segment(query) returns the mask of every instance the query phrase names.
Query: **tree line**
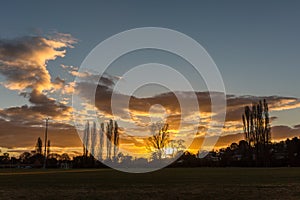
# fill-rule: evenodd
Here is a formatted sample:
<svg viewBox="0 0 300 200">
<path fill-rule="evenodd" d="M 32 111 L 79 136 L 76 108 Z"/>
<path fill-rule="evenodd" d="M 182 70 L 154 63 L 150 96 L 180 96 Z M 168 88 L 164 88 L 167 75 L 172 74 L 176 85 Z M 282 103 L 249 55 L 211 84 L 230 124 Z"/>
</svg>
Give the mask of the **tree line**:
<svg viewBox="0 0 300 200">
<path fill-rule="evenodd" d="M 199 158 L 199 153 L 193 153 L 186 151 L 173 163 L 168 167 L 266 167 L 286 167 L 290 166 L 295 167 L 300 167 L 300 138 L 296 137 L 291 139 L 287 139 L 283 141 L 270 143 L 269 148 L 269 161 L 267 166 L 264 162 L 258 163 L 255 159 L 254 152 L 249 149 L 249 145 L 246 140 L 242 140 L 236 143 L 233 143 L 225 148 L 208 152 L 207 156 L 203 158 Z M 72 158 L 66 153 L 61 154 L 49 153 L 47 160 L 47 167 L 50 168 L 70 167 L 77 168 L 104 168 L 106 166 L 92 156 L 76 156 Z M 10 157 L 8 153 L 3 153 L 0 156 L 0 167 L 41 167 L 44 159 L 44 155 L 34 152 L 23 152 L 18 158 L 14 157 Z M 150 162 L 146 159 L 142 158 L 137 158 L 119 153 L 117 157 L 118 163 L 124 163 L 128 164 L 133 163 L 145 163 Z"/>
<path fill-rule="evenodd" d="M 83 134 L 83 157 L 88 157 L 93 156 L 99 160 L 102 161 L 104 160 L 109 161 L 114 161 L 117 157 L 117 156 L 119 149 L 119 127 L 117 121 L 113 121 L 111 118 L 106 124 L 104 122 L 100 124 L 100 126 L 99 130 L 97 129 L 96 124 L 97 123 L 93 122 L 91 127 L 89 121 L 86 122 Z M 105 147 L 106 144 L 106 149 Z"/>
<path fill-rule="evenodd" d="M 271 130 L 268 103 L 264 100 L 250 106 L 245 106 L 243 115 L 241 117 L 245 139 L 224 148 L 206 153 L 207 154 L 204 158 L 200 158 L 201 152 L 194 154 L 185 150 L 184 140 L 170 140 L 169 125 L 161 122 L 155 123 L 150 126 L 151 134 L 147 139 L 145 144 L 146 148 L 151 154 L 151 158 L 134 158 L 119 151 L 120 137 L 119 126 L 116 121 L 110 120 L 106 123 L 101 123 L 98 129 L 95 123 L 86 122 L 83 133 L 83 152 L 81 156 L 77 156 L 71 159 L 68 154 L 56 154 L 50 152 L 50 139 L 47 143 L 47 150 L 44 156 L 42 152 L 43 145 L 41 138 L 37 139 L 35 151 L 31 153 L 27 152 L 22 153 L 19 158 L 9 157 L 9 154 L 5 153 L 0 157 L 0 166 L 24 166 L 41 167 L 44 159 L 46 155 L 47 166 L 48 167 L 72 167 L 76 168 L 87 167 L 106 167 L 102 162 L 107 162 L 126 165 L 135 164 L 146 165 L 157 160 L 174 158 L 178 159 L 169 166 L 172 167 L 218 166 L 223 167 L 231 166 L 248 167 L 267 167 L 300 166 L 300 141 L 298 137 L 279 142 L 271 142 Z"/>
</svg>

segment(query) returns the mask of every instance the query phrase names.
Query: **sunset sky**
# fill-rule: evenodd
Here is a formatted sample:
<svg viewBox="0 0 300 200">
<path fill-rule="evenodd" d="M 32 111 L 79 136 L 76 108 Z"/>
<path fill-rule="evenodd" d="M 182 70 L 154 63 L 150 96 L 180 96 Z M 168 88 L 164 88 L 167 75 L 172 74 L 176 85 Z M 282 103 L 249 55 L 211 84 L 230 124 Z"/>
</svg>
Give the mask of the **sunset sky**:
<svg viewBox="0 0 300 200">
<path fill-rule="evenodd" d="M 73 124 L 72 113 L 72 94 L 87 91 L 90 83 L 78 84 L 74 82 L 75 78 L 84 76 L 91 80 L 95 78 L 91 72 L 79 73 L 78 69 L 85 58 L 96 45 L 110 36 L 129 29 L 141 27 L 163 27 L 179 31 L 189 36 L 201 44 L 215 61 L 223 78 L 227 95 L 227 111 L 226 122 L 216 148 L 222 147 L 243 139 L 241 116 L 245 106 L 262 99 L 267 99 L 270 108 L 272 123 L 272 140 L 279 140 L 300 135 L 300 91 L 298 87 L 300 83 L 300 28 L 299 24 L 300 14 L 300 3 L 295 1 L 288 3 L 273 1 L 257 1 L 245 2 L 233 1 L 219 2 L 215 1 L 187 2 L 178 1 L 154 2 L 131 1 L 133 3 L 106 3 L 94 1 L 85 2 L 37 1 L 2 1 L 0 8 L 0 150 L 15 154 L 20 152 L 34 150 L 36 139 L 44 135 L 44 118 L 50 116 L 49 137 L 52 143 L 52 152 L 67 152 L 73 155 L 82 152 L 82 144 Z M 168 65 L 179 71 L 190 81 L 196 92 L 202 121 L 199 126 L 190 128 L 199 130 L 191 149 L 196 150 L 203 139 L 210 117 L 210 101 L 205 84 L 201 78 L 195 75 L 189 63 L 169 53 L 151 50 L 144 50 L 130 53 L 116 60 L 108 69 L 105 76 L 100 80 L 96 98 L 96 108 L 101 110 L 106 117 L 110 118 L 110 97 L 112 89 L 117 81 L 122 80 L 122 75 L 132 67 L 140 64 L 157 62 Z M 147 124 L 148 111 L 152 105 L 159 104 L 164 107 L 168 115 L 167 121 L 170 125 L 170 130 L 176 134 L 180 111 L 178 103 L 172 92 L 160 87 L 144 87 L 135 93 L 130 102 L 133 123 Z M 126 136 L 130 134 L 124 132 L 125 127 L 121 127 L 121 142 L 131 151 L 144 152 L 143 139 Z M 130 127 L 129 122 L 121 116 L 117 116 L 121 125 Z M 182 94 L 188 102 L 191 91 L 183 91 Z M 160 107 L 156 107 L 153 111 L 161 114 Z M 182 137 L 188 137 L 188 125 L 186 125 L 187 133 L 183 133 Z M 187 121 L 200 114 L 196 112 Z M 120 94 L 120 99 L 124 98 L 125 94 Z"/>
</svg>

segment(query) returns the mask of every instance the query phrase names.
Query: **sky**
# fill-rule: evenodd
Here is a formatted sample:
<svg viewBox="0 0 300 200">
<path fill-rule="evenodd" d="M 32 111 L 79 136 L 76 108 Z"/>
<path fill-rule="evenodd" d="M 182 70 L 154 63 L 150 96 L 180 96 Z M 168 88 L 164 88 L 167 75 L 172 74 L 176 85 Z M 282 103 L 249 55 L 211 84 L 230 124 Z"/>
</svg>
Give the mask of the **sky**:
<svg viewBox="0 0 300 200">
<path fill-rule="evenodd" d="M 299 135 L 300 102 L 299 104 L 300 91 L 296 88 L 300 83 L 299 75 L 300 71 L 300 38 L 299 14 L 300 3 L 296 1 L 250 1 L 246 2 L 234 1 L 190 1 L 186 2 L 178 1 L 125 1 L 112 1 L 108 2 L 96 1 L 83 2 L 77 1 L 44 1 L 2 1 L 0 9 L 0 92 L 1 96 L 0 107 L 0 148 L 21 151 L 34 147 L 36 138 L 43 135 L 43 126 L 42 119 L 46 116 L 52 116 L 52 138 L 54 149 L 76 153 L 80 152 L 81 144 L 71 119 L 71 96 L 74 89 L 78 92 L 87 85 L 81 86 L 75 85 L 74 80 L 78 75 L 77 70 L 90 51 L 102 41 L 115 34 L 129 29 L 143 27 L 164 27 L 184 33 L 198 42 L 204 47 L 216 64 L 222 76 L 228 98 L 227 117 L 225 127 L 232 127 L 225 129 L 218 146 L 224 146 L 235 140 L 242 139 L 242 130 L 240 117 L 244 106 L 265 97 L 270 103 L 274 139 L 281 139 Z M 102 95 L 114 86 L 114 81 L 118 81 L 125 71 L 138 64 L 156 62 L 167 64 L 181 71 L 191 82 L 197 91 L 196 97 L 206 99 L 206 87 L 202 79 L 194 75 L 188 63 L 169 53 L 157 51 L 146 50 L 139 52 L 134 52 L 122 57 L 114 62 L 109 69 L 106 77 L 109 81 L 103 81 L 105 91 L 98 91 Z M 150 87 L 136 92 L 137 99 L 132 101 L 132 110 L 137 116 L 137 121 L 149 107 L 141 108 L 136 105 L 143 104 L 163 104 L 173 112 L 169 115 L 175 120 L 174 112 L 177 108 L 176 103 L 172 101 L 172 95 L 165 90 Z M 208 102 L 202 102 L 203 117 L 209 114 Z M 98 108 L 106 107 L 103 97 L 99 97 Z M 109 116 L 110 112 L 104 109 L 103 112 Z M 163 91 L 165 95 L 159 96 Z"/>
</svg>

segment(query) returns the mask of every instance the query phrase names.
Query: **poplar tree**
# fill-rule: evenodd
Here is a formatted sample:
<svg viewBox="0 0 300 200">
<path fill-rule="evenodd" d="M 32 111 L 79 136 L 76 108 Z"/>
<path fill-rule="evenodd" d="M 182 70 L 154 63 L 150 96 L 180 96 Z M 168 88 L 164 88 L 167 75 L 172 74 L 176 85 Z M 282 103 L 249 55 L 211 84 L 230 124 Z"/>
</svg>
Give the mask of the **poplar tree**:
<svg viewBox="0 0 300 200">
<path fill-rule="evenodd" d="M 38 154 L 42 154 L 42 141 L 40 137 L 37 139 L 36 148 L 36 153 Z"/>
<path fill-rule="evenodd" d="M 254 148 L 255 152 L 256 160 L 263 159 L 265 162 L 268 153 L 269 147 L 269 145 L 271 141 L 271 128 L 270 124 L 268 104 L 264 98 L 263 102 L 261 101 L 260 100 L 258 104 L 253 104 L 252 107 L 246 106 L 245 109 L 244 113 L 242 116 L 243 126 L 244 130 L 245 138 L 250 148 Z"/>
</svg>

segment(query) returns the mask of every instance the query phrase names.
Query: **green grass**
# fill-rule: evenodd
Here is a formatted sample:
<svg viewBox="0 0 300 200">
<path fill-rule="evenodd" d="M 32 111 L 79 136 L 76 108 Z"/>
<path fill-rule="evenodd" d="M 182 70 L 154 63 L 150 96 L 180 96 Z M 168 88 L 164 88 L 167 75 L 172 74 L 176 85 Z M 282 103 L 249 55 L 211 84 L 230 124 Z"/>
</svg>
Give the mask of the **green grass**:
<svg viewBox="0 0 300 200">
<path fill-rule="evenodd" d="M 143 174 L 131 174 L 119 172 L 110 169 L 60 170 L 46 169 L 48 170 L 36 169 L 16 169 L 12 170 L 6 169 L 0 170 L 0 199 L 106 199 L 140 199 L 144 200 L 149 199 L 253 199 L 300 199 L 300 168 L 192 168 L 176 168 L 178 169 L 167 168 L 156 172 Z"/>
</svg>

